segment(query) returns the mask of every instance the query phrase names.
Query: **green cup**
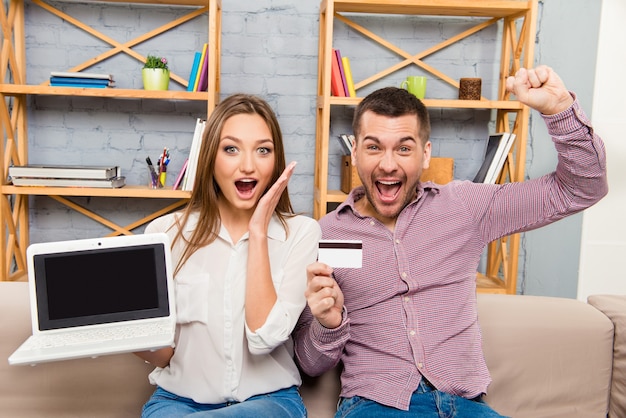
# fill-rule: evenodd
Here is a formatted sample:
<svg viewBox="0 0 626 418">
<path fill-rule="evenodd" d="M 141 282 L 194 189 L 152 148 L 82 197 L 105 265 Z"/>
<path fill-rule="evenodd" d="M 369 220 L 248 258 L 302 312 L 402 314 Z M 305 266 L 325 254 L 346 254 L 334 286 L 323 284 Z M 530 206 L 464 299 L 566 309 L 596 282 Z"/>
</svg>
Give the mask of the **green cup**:
<svg viewBox="0 0 626 418">
<path fill-rule="evenodd" d="M 424 99 L 426 90 L 427 77 L 423 76 L 408 76 L 401 84 L 401 88 L 405 89 L 410 93 L 414 95 L 419 99 Z"/>
</svg>

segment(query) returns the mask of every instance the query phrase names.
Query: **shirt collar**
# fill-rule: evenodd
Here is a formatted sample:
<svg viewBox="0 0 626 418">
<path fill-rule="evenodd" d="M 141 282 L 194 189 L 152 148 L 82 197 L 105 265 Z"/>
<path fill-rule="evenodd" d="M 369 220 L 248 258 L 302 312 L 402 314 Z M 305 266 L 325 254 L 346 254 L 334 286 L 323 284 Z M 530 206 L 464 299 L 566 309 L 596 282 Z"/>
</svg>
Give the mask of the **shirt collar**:
<svg viewBox="0 0 626 418">
<path fill-rule="evenodd" d="M 274 214 L 272 217 L 268 226 L 268 233 L 267 231 L 268 238 L 278 241 L 284 242 L 287 238 L 287 234 L 285 229 L 277 216 Z M 184 228 L 186 232 L 193 231 L 197 224 L 199 216 L 198 212 L 193 212 L 190 216 L 187 223 Z M 221 224 L 220 226 L 220 232 L 221 230 Z M 246 235 L 247 238 L 247 232 Z"/>
<path fill-rule="evenodd" d="M 350 208 L 354 214 L 359 214 L 355 206 L 355 202 L 365 197 L 365 191 L 364 186 L 359 186 L 352 189 L 346 200 L 337 207 L 336 212 L 338 214 L 348 208 Z M 420 182 L 418 184 L 417 196 L 412 202 L 407 205 L 407 207 L 419 201 L 423 197 L 425 193 L 436 194 L 440 192 L 441 185 L 429 181 L 424 183 Z"/>
</svg>

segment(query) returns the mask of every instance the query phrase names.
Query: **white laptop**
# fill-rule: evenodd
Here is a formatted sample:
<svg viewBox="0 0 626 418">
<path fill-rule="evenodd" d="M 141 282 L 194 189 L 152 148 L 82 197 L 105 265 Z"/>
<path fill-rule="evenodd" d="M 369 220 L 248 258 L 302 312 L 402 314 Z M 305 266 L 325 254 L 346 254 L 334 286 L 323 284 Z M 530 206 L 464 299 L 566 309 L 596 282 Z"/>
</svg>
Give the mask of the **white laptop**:
<svg viewBox="0 0 626 418">
<path fill-rule="evenodd" d="M 8 359 L 10 364 L 35 364 L 45 362 L 128 352 L 151 350 L 174 345 L 175 323 L 174 290 L 169 239 L 165 233 L 148 234 L 32 244 L 27 248 L 27 260 L 32 326 L 32 334 Z"/>
</svg>

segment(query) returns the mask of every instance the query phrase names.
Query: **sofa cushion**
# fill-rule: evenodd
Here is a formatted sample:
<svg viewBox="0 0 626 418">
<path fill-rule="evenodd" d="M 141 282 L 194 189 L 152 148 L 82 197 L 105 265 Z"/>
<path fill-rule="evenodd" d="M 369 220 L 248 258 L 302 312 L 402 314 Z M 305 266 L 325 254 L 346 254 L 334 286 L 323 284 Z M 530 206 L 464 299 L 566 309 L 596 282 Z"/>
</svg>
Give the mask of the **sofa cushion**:
<svg viewBox="0 0 626 418">
<path fill-rule="evenodd" d="M 513 295 L 478 294 L 479 321 L 483 335 L 483 347 L 487 364 L 492 376 L 492 381 L 485 400 L 500 413 L 517 418 L 577 418 L 607 418 L 612 362 L 613 325 L 607 317 L 591 306 L 579 300 L 549 297 Z"/>
<path fill-rule="evenodd" d="M 588 303 L 596 308 L 606 315 L 614 323 L 613 369 L 610 403 L 609 408 L 609 417 L 614 418 L 626 417 L 626 295 L 593 295 L 588 297 Z"/>
<path fill-rule="evenodd" d="M 28 282 L 0 282 L 0 351 L 0 416 L 5 417 L 36 418 L 73 417 L 120 417 L 139 417 L 142 406 L 155 388 L 149 384 L 147 376 L 153 368 L 132 354 L 124 354 L 40 364 L 36 366 L 10 366 L 6 358 L 31 334 L 31 327 L 28 294 Z"/>
</svg>

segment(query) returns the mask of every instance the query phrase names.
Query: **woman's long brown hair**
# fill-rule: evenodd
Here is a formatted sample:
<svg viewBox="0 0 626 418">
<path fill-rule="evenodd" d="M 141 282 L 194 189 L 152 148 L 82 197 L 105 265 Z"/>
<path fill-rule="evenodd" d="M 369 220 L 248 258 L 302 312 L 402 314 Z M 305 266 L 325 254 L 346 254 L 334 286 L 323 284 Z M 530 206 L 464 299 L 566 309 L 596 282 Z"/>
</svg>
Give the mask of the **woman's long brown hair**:
<svg viewBox="0 0 626 418">
<path fill-rule="evenodd" d="M 240 114 L 255 114 L 260 116 L 266 123 L 271 133 L 274 145 L 275 159 L 275 165 L 268 188 L 275 183 L 284 170 L 286 165 L 283 140 L 281 130 L 275 114 L 267 102 L 258 97 L 244 94 L 235 94 L 225 99 L 216 106 L 206 123 L 199 153 L 197 171 L 190 199 L 181 216 L 177 217 L 175 225 L 178 230 L 171 245 L 175 245 L 179 240 L 185 241 L 185 248 L 175 270 L 176 275 L 192 254 L 200 248 L 213 242 L 218 237 L 220 222 L 220 217 L 217 203 L 221 193 L 215 178 L 213 170 L 220 142 L 223 125 L 230 117 Z M 285 188 L 276 207 L 275 212 L 283 225 L 287 229 L 285 218 L 294 214 L 287 189 Z M 198 223 L 189 236 L 184 235 L 184 229 L 188 222 L 191 214 L 198 212 Z"/>
</svg>

